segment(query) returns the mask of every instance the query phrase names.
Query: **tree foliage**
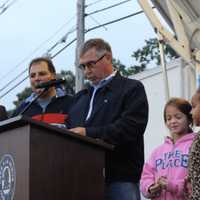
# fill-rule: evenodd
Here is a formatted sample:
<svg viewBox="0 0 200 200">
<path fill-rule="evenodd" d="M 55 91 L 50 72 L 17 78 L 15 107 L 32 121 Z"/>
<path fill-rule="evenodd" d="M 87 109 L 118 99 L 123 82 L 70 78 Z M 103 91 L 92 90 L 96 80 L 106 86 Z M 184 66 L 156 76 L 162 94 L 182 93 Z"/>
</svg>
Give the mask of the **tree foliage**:
<svg viewBox="0 0 200 200">
<path fill-rule="evenodd" d="M 129 74 L 129 73 L 126 66 L 120 62 L 120 60 L 113 58 L 112 63 L 115 69 L 116 69 L 121 72 L 121 74 L 127 77 Z"/>
<path fill-rule="evenodd" d="M 157 66 L 160 65 L 160 59 L 159 44 L 157 39 L 155 38 L 151 38 L 147 40 L 145 40 L 145 45 L 132 53 L 131 57 L 138 63 L 133 65 L 129 67 L 128 67 L 121 63 L 120 60 L 114 59 L 113 60 L 113 64 L 124 76 L 128 76 L 141 72 L 145 70 L 149 64 L 154 63 L 154 65 L 156 64 Z M 174 50 L 167 44 L 164 44 L 164 51 L 166 60 L 168 61 L 172 59 L 177 58 L 178 56 Z"/>
<path fill-rule="evenodd" d="M 160 65 L 160 59 L 159 44 L 157 39 L 155 38 L 150 38 L 152 39 L 145 40 L 145 45 L 141 48 L 133 52 L 133 54 L 131 55 L 140 65 L 143 69 L 143 67 L 146 68 L 148 64 L 150 64 L 152 61 L 156 63 L 156 65 Z M 170 60 L 178 57 L 177 53 L 167 44 L 164 44 L 164 51 L 166 59 L 166 60 Z"/>
<path fill-rule="evenodd" d="M 66 83 L 64 84 L 64 88 L 67 94 L 74 94 L 75 92 L 75 76 L 72 71 L 68 70 L 67 71 L 61 70 L 60 74 L 58 76 L 64 77 L 66 79 Z"/>
<path fill-rule="evenodd" d="M 120 60 L 113 58 L 113 65 L 123 76 L 127 77 L 134 74 L 138 73 L 142 71 L 144 71 L 145 67 L 145 65 L 141 64 L 143 65 L 136 65 L 129 67 L 126 66 L 120 62 Z"/>
<path fill-rule="evenodd" d="M 17 96 L 17 100 L 13 102 L 16 107 L 18 107 L 23 100 L 27 98 L 27 97 L 31 95 L 32 91 L 30 87 L 26 87 L 24 90 L 16 95 Z"/>
</svg>

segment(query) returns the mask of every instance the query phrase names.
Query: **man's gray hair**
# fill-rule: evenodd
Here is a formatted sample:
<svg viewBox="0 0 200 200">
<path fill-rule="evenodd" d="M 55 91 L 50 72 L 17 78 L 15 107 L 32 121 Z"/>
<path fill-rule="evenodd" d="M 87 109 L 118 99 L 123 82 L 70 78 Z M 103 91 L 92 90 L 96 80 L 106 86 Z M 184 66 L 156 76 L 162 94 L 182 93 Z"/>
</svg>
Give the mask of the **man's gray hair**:
<svg viewBox="0 0 200 200">
<path fill-rule="evenodd" d="M 81 48 L 80 53 L 80 57 L 84 55 L 87 51 L 93 48 L 95 48 L 97 53 L 97 54 L 101 54 L 96 56 L 99 56 L 103 54 L 103 53 L 110 52 L 112 55 L 111 45 L 110 47 L 109 43 L 100 38 L 93 38 L 95 39 L 90 39 L 85 42 Z"/>
</svg>

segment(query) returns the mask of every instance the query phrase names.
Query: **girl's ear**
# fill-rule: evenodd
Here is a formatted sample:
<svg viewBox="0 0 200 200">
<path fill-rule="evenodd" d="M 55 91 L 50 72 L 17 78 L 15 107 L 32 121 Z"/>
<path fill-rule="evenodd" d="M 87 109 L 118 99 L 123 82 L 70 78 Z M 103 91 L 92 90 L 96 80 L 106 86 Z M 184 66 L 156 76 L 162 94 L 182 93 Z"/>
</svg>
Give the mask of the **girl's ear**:
<svg viewBox="0 0 200 200">
<path fill-rule="evenodd" d="M 54 73 L 52 73 L 52 76 L 55 80 L 56 78 L 56 74 Z"/>
<path fill-rule="evenodd" d="M 188 132 L 193 132 L 193 123 L 192 116 L 189 120 L 188 118 Z"/>
</svg>

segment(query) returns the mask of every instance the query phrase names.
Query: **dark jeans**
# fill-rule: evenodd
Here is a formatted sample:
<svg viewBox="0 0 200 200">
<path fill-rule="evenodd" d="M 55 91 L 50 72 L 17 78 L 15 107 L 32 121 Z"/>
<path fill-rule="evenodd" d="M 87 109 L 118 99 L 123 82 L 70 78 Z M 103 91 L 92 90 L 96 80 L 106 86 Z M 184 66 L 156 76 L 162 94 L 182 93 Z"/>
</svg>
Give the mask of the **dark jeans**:
<svg viewBox="0 0 200 200">
<path fill-rule="evenodd" d="M 105 192 L 105 200 L 140 200 L 140 196 L 139 183 L 123 182 L 113 182 L 115 183 L 108 184 L 106 185 Z"/>
</svg>

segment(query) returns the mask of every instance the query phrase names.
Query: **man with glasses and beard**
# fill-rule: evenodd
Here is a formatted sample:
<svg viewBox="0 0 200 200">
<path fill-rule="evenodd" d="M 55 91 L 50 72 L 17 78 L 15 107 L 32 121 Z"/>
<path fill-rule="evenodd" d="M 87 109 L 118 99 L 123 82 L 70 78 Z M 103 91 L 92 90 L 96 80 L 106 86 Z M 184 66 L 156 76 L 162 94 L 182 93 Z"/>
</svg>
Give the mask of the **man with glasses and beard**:
<svg viewBox="0 0 200 200">
<path fill-rule="evenodd" d="M 141 82 L 135 80 L 122 77 L 119 72 L 114 70 L 112 63 L 112 51 L 110 45 L 103 40 L 98 38 L 96 39 L 91 39 L 85 42 L 80 52 L 80 57 L 79 61 L 81 69 L 83 69 L 85 77 L 90 81 L 91 86 L 77 93 L 75 97 L 75 102 L 69 112 L 69 117 L 68 126 L 70 131 L 80 135 L 101 139 L 115 146 L 114 151 L 106 153 L 105 176 L 105 200 L 140 200 L 139 182 L 144 160 L 144 148 L 143 135 L 147 124 L 148 116 L 148 104 L 144 88 Z"/>
</svg>

